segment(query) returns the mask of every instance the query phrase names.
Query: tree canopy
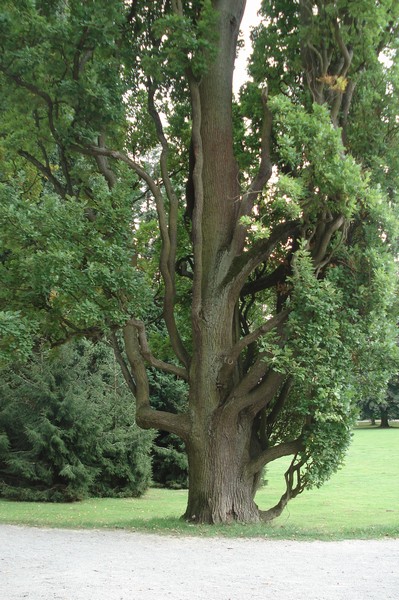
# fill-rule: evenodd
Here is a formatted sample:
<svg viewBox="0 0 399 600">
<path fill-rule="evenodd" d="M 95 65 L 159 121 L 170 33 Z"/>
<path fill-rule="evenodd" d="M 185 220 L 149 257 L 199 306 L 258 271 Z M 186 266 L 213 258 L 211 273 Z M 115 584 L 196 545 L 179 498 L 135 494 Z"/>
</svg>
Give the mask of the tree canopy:
<svg viewBox="0 0 399 600">
<path fill-rule="evenodd" d="M 245 0 L 79 1 L 22 0 L 1 3 L 0 24 L 1 131 L 0 220 L 2 229 L 0 310 L 1 354 L 27 355 L 40 338 L 55 346 L 74 336 L 110 339 L 123 374 L 136 401 L 136 420 L 141 427 L 162 429 L 183 439 L 188 454 L 189 496 L 186 518 L 196 522 L 254 521 L 278 516 L 288 501 L 308 487 L 321 485 L 342 463 L 350 438 L 356 399 L 386 386 L 396 359 L 396 288 L 398 157 L 398 3 L 394 0 L 279 0 L 262 2 L 262 23 L 252 31 L 253 49 L 248 80 L 233 99 L 232 78 Z M 289 455 L 285 494 L 269 510 L 260 510 L 253 499 L 265 465 Z M 189 390 L 184 402 L 167 410 L 152 407 L 148 366 L 185 381 Z"/>
</svg>

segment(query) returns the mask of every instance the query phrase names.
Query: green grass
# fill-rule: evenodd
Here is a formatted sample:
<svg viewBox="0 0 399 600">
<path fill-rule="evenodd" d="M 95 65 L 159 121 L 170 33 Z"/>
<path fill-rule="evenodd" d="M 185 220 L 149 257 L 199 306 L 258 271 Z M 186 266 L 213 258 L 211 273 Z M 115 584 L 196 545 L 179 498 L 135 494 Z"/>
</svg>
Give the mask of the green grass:
<svg viewBox="0 0 399 600">
<path fill-rule="evenodd" d="M 81 528 L 119 528 L 169 534 L 210 536 L 217 535 L 240 537 L 264 537 L 286 539 L 330 539 L 399 537 L 399 427 L 384 430 L 363 426 L 355 431 L 354 440 L 347 457 L 345 465 L 323 488 L 307 491 L 290 503 L 282 516 L 269 524 L 253 525 L 232 525 L 221 527 L 187 525 L 178 518 L 184 511 L 187 496 L 187 492 L 151 489 L 141 499 L 92 499 L 72 504 L 24 503 L 1 500 L 0 505 L 0 522 L 44 527 Z M 258 492 L 257 501 L 261 508 L 268 508 L 277 501 L 283 490 L 281 476 L 285 467 L 277 462 L 269 468 L 267 475 L 268 484 Z"/>
</svg>

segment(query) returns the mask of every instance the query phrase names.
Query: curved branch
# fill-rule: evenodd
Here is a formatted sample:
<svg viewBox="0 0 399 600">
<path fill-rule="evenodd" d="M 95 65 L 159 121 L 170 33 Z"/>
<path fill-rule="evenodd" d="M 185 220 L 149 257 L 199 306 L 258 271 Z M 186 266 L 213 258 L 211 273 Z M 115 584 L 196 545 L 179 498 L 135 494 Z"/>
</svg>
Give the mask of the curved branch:
<svg viewBox="0 0 399 600">
<path fill-rule="evenodd" d="M 306 459 L 302 459 L 297 463 L 297 455 L 296 453 L 288 469 L 285 474 L 286 487 L 286 491 L 281 497 L 279 502 L 272 508 L 266 511 L 259 511 L 261 520 L 265 522 L 269 521 L 281 515 L 289 500 L 294 498 L 304 491 L 305 485 L 301 478 L 300 468 L 306 463 Z"/>
<path fill-rule="evenodd" d="M 259 454 L 259 456 L 252 460 L 247 467 L 248 474 L 253 475 L 257 473 L 267 464 L 285 456 L 296 455 L 304 449 L 303 440 L 301 436 L 299 438 L 270 447 Z"/>
<path fill-rule="evenodd" d="M 162 148 L 160 159 L 160 163 L 162 179 L 169 202 L 169 229 L 168 231 L 170 244 L 168 260 L 168 267 L 174 288 L 175 268 L 177 245 L 178 206 L 178 199 L 170 179 L 168 168 L 169 146 L 165 135 L 160 117 L 155 105 L 155 90 L 149 79 L 148 84 L 148 111 L 154 122 L 157 136 Z M 173 290 L 173 298 L 174 296 L 174 289 Z"/>
<path fill-rule="evenodd" d="M 153 428 L 165 430 L 174 433 L 179 436 L 184 440 L 187 440 L 190 430 L 190 420 L 187 414 L 176 414 L 165 411 L 153 410 L 150 405 L 150 399 L 149 384 L 143 357 L 140 351 L 139 337 L 137 328 L 132 322 L 128 322 L 125 326 L 123 331 L 126 354 L 133 374 L 136 387 L 136 421 L 139 426 L 146 429 Z"/>
<path fill-rule="evenodd" d="M 187 370 L 171 363 L 167 363 L 154 357 L 150 350 L 147 338 L 144 324 L 141 320 L 131 319 L 128 322 L 137 328 L 138 332 L 141 353 L 144 359 L 153 367 L 176 376 L 184 380 L 188 380 Z"/>
</svg>

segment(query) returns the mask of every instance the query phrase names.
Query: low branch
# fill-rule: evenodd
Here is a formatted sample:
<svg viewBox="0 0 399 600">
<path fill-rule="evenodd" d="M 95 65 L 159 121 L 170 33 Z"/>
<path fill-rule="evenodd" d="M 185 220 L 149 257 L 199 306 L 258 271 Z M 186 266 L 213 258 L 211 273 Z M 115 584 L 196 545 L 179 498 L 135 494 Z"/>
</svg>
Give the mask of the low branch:
<svg viewBox="0 0 399 600">
<path fill-rule="evenodd" d="M 286 491 L 281 497 L 279 502 L 272 508 L 266 511 L 260 511 L 260 517 L 262 521 L 267 522 L 281 515 L 289 500 L 294 498 L 304 491 L 305 485 L 301 478 L 301 474 L 300 470 L 307 460 L 303 459 L 297 462 L 297 456 L 296 454 L 285 474 L 286 486 Z"/>
<path fill-rule="evenodd" d="M 150 405 L 150 397 L 149 384 L 143 357 L 140 350 L 139 336 L 137 328 L 132 322 L 128 322 L 125 326 L 123 331 L 126 354 L 132 371 L 136 387 L 136 421 L 139 426 L 146 429 L 152 428 L 165 430 L 180 436 L 183 440 L 187 440 L 190 430 L 190 420 L 187 414 L 176 414 L 165 411 L 154 410 Z"/>
<path fill-rule="evenodd" d="M 129 323 L 133 325 L 137 328 L 138 332 L 141 353 L 144 359 L 153 367 L 176 376 L 184 380 L 188 381 L 188 375 L 186 369 L 170 363 L 167 363 L 154 357 L 150 350 L 146 334 L 144 323 L 140 320 L 130 319 Z"/>
<path fill-rule="evenodd" d="M 247 468 L 248 474 L 253 475 L 257 473 L 267 464 L 285 456 L 296 455 L 304 449 L 303 440 L 301 436 L 295 440 L 284 442 L 278 445 L 269 448 L 265 450 L 256 458 L 250 462 Z"/>
</svg>

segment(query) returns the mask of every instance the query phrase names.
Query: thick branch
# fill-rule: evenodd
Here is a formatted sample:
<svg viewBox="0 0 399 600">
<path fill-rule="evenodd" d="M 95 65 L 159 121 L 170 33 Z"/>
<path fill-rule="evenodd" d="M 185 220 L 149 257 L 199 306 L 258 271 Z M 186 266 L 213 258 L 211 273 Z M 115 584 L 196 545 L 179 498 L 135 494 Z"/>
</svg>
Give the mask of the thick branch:
<svg viewBox="0 0 399 600">
<path fill-rule="evenodd" d="M 124 328 L 124 335 L 125 349 L 128 360 L 132 370 L 136 386 L 136 420 L 139 426 L 146 428 L 154 428 L 168 431 L 180 436 L 183 440 L 187 439 L 190 429 L 190 421 L 188 416 L 183 414 L 178 415 L 165 411 L 153 410 L 150 405 L 150 401 L 149 384 L 143 358 L 141 354 L 137 327 L 132 322 L 128 322 Z"/>
<path fill-rule="evenodd" d="M 85 26 L 83 29 L 82 34 L 77 45 L 73 60 L 73 68 L 72 73 L 74 81 L 78 80 L 80 75 L 83 70 L 86 63 L 89 60 L 93 53 L 93 49 L 87 49 L 85 50 L 84 46 L 89 34 L 89 27 Z"/>
<path fill-rule="evenodd" d="M 295 440 L 285 442 L 269 448 L 260 453 L 258 457 L 251 461 L 247 468 L 249 474 L 253 475 L 257 473 L 267 464 L 285 456 L 299 453 L 303 448 L 303 439 L 300 437 Z"/>
<path fill-rule="evenodd" d="M 192 110 L 192 140 L 195 162 L 192 175 L 195 198 L 192 221 L 192 237 L 194 253 L 194 266 L 192 312 L 194 324 L 198 323 L 200 316 L 202 297 L 202 288 L 203 266 L 202 256 L 203 248 L 202 215 L 203 216 L 204 197 L 203 178 L 202 179 L 204 161 L 201 128 L 201 102 L 199 90 L 199 85 L 192 76 L 189 76 Z M 199 333 L 199 327 L 196 332 Z"/>
<path fill-rule="evenodd" d="M 325 258 L 328 246 L 334 233 L 340 229 L 343 224 L 345 220 L 343 216 L 340 215 L 332 219 L 330 223 L 323 224 L 323 232 L 319 239 L 317 239 L 317 244 L 312 251 L 312 256 L 314 264 L 317 267 L 322 261 Z"/>
<path fill-rule="evenodd" d="M 290 269 L 289 262 L 288 258 L 285 262 L 280 264 L 275 270 L 268 274 L 258 278 L 254 280 L 248 281 L 243 287 L 241 291 L 241 297 L 252 295 L 269 288 L 273 287 L 279 283 L 284 281 Z"/>
<path fill-rule="evenodd" d="M 230 396 L 226 404 L 226 409 L 236 414 L 245 409 L 250 409 L 254 415 L 270 403 L 280 387 L 284 378 L 282 374 L 269 369 L 265 376 L 265 372 L 268 368 L 267 364 L 258 360 L 249 372 L 240 383 Z"/>
<path fill-rule="evenodd" d="M 139 339 L 141 353 L 144 359 L 153 367 L 176 376 L 187 381 L 188 377 L 187 370 L 176 365 L 165 362 L 154 357 L 150 350 L 147 338 L 144 324 L 142 321 L 131 319 L 129 322 L 137 328 Z"/>
<path fill-rule="evenodd" d="M 97 155 L 95 158 L 99 171 L 101 172 L 107 182 L 108 186 L 110 190 L 115 186 L 117 182 L 117 178 L 115 174 L 109 166 L 108 160 L 106 156 Z M 105 140 L 102 134 L 98 139 L 98 143 L 99 147 L 105 147 Z"/>
</svg>

